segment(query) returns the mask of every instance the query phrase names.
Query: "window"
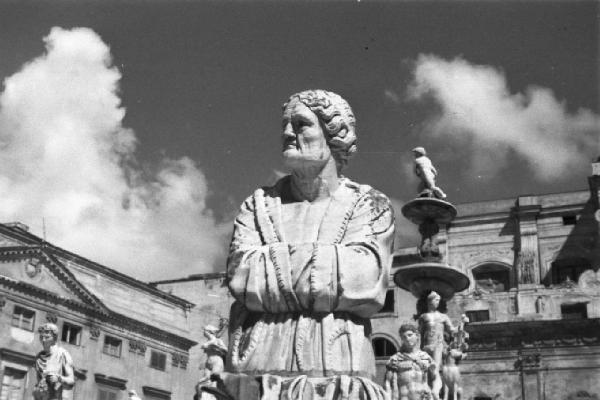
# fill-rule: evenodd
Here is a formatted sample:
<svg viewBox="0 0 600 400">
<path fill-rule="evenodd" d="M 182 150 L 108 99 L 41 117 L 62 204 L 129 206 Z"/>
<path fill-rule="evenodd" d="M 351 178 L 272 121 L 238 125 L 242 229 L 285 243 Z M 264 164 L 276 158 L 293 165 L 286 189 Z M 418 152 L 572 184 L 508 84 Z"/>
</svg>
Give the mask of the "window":
<svg viewBox="0 0 600 400">
<path fill-rule="evenodd" d="M 468 311 L 466 312 L 466 316 L 468 317 L 470 322 L 479 322 L 488 321 L 490 320 L 489 311 L 490 310 L 474 310 L 472 311 Z"/>
<path fill-rule="evenodd" d="M 98 390 L 98 395 L 97 400 L 117 400 L 117 397 L 118 393 L 109 389 L 101 388 Z"/>
<path fill-rule="evenodd" d="M 575 225 L 577 221 L 577 219 L 576 215 L 566 215 L 562 217 L 563 225 Z"/>
<path fill-rule="evenodd" d="M 590 263 L 588 260 L 581 258 L 574 258 L 572 259 L 568 259 L 558 260 L 552 263 L 552 283 L 556 284 L 560 284 L 568 281 L 577 282 L 581 274 L 586 270 L 591 268 Z"/>
<path fill-rule="evenodd" d="M 577 303 L 575 304 L 561 304 L 561 314 L 563 319 L 587 319 L 587 307 L 586 303 Z"/>
<path fill-rule="evenodd" d="M 152 350 L 151 352 L 150 367 L 153 368 L 163 371 L 165 370 L 166 366 L 166 355 L 167 354 Z"/>
<path fill-rule="evenodd" d="M 393 289 L 386 291 L 386 294 L 384 303 L 383 307 L 378 311 L 381 313 L 393 313 L 395 310 L 395 300 L 394 291 Z"/>
<path fill-rule="evenodd" d="M 473 274 L 477 288 L 489 293 L 509 291 L 510 286 L 510 275 L 509 268 L 500 264 L 485 264 L 477 267 L 473 270 Z"/>
<path fill-rule="evenodd" d="M 12 326 L 31 331 L 33 331 L 33 329 L 35 318 L 35 311 L 31 310 L 15 305 L 12 317 Z"/>
<path fill-rule="evenodd" d="M 394 344 L 390 340 L 383 338 L 379 337 L 372 340 L 372 344 L 374 349 L 375 357 L 377 358 L 390 357 L 395 354 L 397 350 Z"/>
<path fill-rule="evenodd" d="M 25 382 L 26 372 L 10 368 L 5 366 L 2 381 L 2 385 L 0 388 L 0 400 L 23 400 L 24 396 Z"/>
<path fill-rule="evenodd" d="M 104 341 L 103 349 L 103 353 L 116 357 L 121 357 L 122 340 L 109 336 L 105 336 Z"/>
<path fill-rule="evenodd" d="M 61 340 L 65 342 L 70 344 L 79 346 L 80 344 L 82 328 L 79 326 L 73 325 L 69 323 L 65 322 L 63 325 Z"/>
</svg>

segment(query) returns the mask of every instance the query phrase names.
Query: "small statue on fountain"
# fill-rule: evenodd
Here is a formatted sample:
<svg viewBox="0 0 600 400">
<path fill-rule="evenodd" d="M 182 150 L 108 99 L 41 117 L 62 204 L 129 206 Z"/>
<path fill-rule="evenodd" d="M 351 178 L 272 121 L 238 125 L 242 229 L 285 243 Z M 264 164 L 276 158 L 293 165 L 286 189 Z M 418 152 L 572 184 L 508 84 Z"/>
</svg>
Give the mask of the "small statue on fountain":
<svg viewBox="0 0 600 400">
<path fill-rule="evenodd" d="M 437 171 L 430 160 L 426 155 L 426 150 L 422 147 L 417 147 L 412 150 L 415 160 L 415 173 L 421 180 L 418 190 L 419 192 L 419 197 L 433 197 L 444 200 L 447 196 L 435 183 L 435 179 L 437 175 Z"/>
<path fill-rule="evenodd" d="M 452 324 L 448 316 L 438 310 L 441 298 L 437 292 L 433 291 L 427 296 L 427 303 L 428 311 L 422 314 L 418 320 L 420 333 L 423 339 L 422 348 L 425 351 L 431 356 L 438 367 L 442 365 L 443 354 L 447 346 L 444 336 L 445 334 L 451 337 L 456 332 L 456 328 Z M 438 369 L 436 369 L 432 381 L 432 390 L 434 399 L 438 399 L 440 391 L 442 387 L 442 380 Z"/>
<path fill-rule="evenodd" d="M 461 376 L 458 364 L 462 360 L 467 356 L 468 345 L 467 342 L 469 335 L 464 328 L 470 320 L 463 314 L 461 318 L 461 322 L 451 341 L 450 345 L 446 347 L 443 358 L 442 375 L 441 373 L 444 389 L 444 400 L 458 400 L 462 395 L 462 389 L 460 385 Z"/>
<path fill-rule="evenodd" d="M 391 357 L 386 366 L 385 385 L 385 389 L 388 395 L 391 400 L 429 400 L 433 398 L 430 386 L 428 385 L 428 381 L 432 379 L 437 367 L 432 358 L 428 353 L 419 349 L 420 337 L 418 327 L 412 323 L 406 323 L 400 327 L 399 332 L 402 342 L 402 346 L 399 352 Z"/>
<path fill-rule="evenodd" d="M 51 323 L 46 323 L 38 328 L 40 342 L 44 349 L 36 355 L 35 368 L 37 376 L 37 382 L 33 390 L 33 396 L 35 400 L 73 400 L 73 388 L 75 381 L 74 377 L 73 362 L 69 353 L 64 348 L 57 346 L 58 329 L 56 325 Z"/>
<path fill-rule="evenodd" d="M 209 340 L 200 347 L 204 351 L 207 357 L 205 365 L 205 372 L 196 386 L 196 395 L 194 398 L 198 400 L 211 400 L 216 398 L 211 394 L 209 394 L 202 391 L 202 387 L 211 386 L 216 386 L 211 377 L 218 375 L 224 371 L 224 360 L 227 353 L 227 347 L 223 341 L 219 336 L 223 332 L 226 322 L 222 319 L 219 328 L 209 325 L 205 326 L 204 331 L 204 336 Z"/>
</svg>

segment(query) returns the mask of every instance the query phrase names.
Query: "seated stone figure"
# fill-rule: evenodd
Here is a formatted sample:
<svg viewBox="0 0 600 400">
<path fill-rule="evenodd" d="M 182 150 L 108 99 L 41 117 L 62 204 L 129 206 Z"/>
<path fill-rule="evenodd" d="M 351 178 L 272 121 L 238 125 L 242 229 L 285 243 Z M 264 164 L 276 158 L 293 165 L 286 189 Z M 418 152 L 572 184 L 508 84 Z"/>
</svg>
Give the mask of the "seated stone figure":
<svg viewBox="0 0 600 400">
<path fill-rule="evenodd" d="M 430 387 L 428 383 L 433 377 L 437 368 L 431 356 L 427 353 L 419 349 L 419 339 L 420 337 L 418 327 L 414 324 L 408 323 L 401 326 L 399 332 L 402 342 L 402 346 L 399 352 L 392 356 L 386 365 L 385 386 L 387 392 L 391 400 L 428 400 L 434 398 Z"/>
<path fill-rule="evenodd" d="M 393 211 L 387 197 L 369 186 L 356 183 L 340 174 L 349 158 L 356 150 L 355 118 L 348 103 L 336 94 L 321 90 L 310 90 L 293 95 L 283 106 L 282 142 L 284 163 L 292 172 L 272 186 L 256 190 L 243 204 L 235 222 L 227 268 L 230 290 L 236 301 L 232 307 L 230 319 L 230 345 L 226 369 L 230 373 L 263 379 L 263 399 L 383 399 L 385 395 L 382 388 L 372 382 L 375 372 L 374 356 L 370 340 L 370 316 L 382 308 L 390 269 L 394 229 Z M 232 376 L 224 376 L 225 384 L 231 382 Z"/>
</svg>

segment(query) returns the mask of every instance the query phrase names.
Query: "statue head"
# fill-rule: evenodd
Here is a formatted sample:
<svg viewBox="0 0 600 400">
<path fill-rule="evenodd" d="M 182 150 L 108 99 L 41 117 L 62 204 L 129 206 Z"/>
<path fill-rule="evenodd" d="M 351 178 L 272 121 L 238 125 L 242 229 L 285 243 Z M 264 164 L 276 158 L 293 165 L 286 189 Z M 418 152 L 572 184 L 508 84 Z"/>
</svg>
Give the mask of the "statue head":
<svg viewBox="0 0 600 400">
<path fill-rule="evenodd" d="M 427 296 L 428 309 L 431 311 L 436 310 L 438 308 L 440 303 L 441 297 L 437 292 L 433 291 Z"/>
<path fill-rule="evenodd" d="M 406 349 L 411 350 L 419 345 L 420 339 L 420 334 L 417 325 L 411 322 L 407 322 L 402 324 L 399 329 L 399 334 L 402 342 L 402 346 Z"/>
<path fill-rule="evenodd" d="M 299 145 L 294 137 L 304 129 L 311 130 L 312 118 L 296 118 L 292 115 L 287 115 L 295 112 L 301 116 L 304 106 L 314 114 L 318 126 L 314 127 L 320 129 L 327 147 L 324 155 L 314 154 L 312 156 L 328 156 L 327 151 L 334 158 L 338 172 L 342 171 L 351 156 L 357 151 L 356 122 L 350 105 L 340 96 L 332 92 L 321 90 L 306 90 L 292 95 L 283 106 L 284 116 L 283 134 L 284 138 L 284 158 L 293 158 L 293 147 Z"/>
<path fill-rule="evenodd" d="M 220 330 L 212 325 L 208 325 L 204 327 L 204 336 L 209 339 L 210 339 L 216 336 L 219 331 Z"/>
<path fill-rule="evenodd" d="M 54 344 L 57 342 L 58 334 L 58 328 L 55 324 L 51 323 L 46 323 L 38 327 L 39 339 L 43 346 L 46 347 Z"/>
<path fill-rule="evenodd" d="M 413 153 L 415 157 L 425 156 L 426 154 L 426 150 L 422 147 L 418 146 L 420 147 L 416 147 L 411 150 Z"/>
</svg>

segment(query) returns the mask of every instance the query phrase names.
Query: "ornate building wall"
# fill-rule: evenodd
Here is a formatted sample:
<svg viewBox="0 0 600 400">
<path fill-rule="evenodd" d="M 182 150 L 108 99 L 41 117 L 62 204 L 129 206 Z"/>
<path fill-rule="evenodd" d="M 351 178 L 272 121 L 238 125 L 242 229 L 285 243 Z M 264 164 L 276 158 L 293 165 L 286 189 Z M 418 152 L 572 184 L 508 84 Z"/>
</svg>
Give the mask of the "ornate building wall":
<svg viewBox="0 0 600 400">
<path fill-rule="evenodd" d="M 36 379 L 33 365 L 36 353 L 41 350 L 37 332 L 38 327 L 47 322 L 55 323 L 59 329 L 59 345 L 67 350 L 73 358 L 76 378 L 75 399 L 127 399 L 127 390 L 134 390 L 145 399 L 190 399 L 193 394 L 194 377 L 189 369 L 189 349 L 196 343 L 189 339 L 189 312 L 192 306 L 190 302 L 162 292 L 153 287 L 47 243 L 27 232 L 24 226 L 19 224 L 11 226 L 0 224 L 0 383 L 0 398 L 13 400 L 30 399 Z"/>
<path fill-rule="evenodd" d="M 589 190 L 566 193 L 521 196 L 517 198 L 457 205 L 458 216 L 444 231 L 447 261 L 471 277 L 471 286 L 447 303 L 448 315 L 456 322 L 465 311 L 472 321 L 467 328 L 471 336 L 468 358 L 462 362 L 463 378 L 463 399 L 477 400 L 498 399 L 542 400 L 591 399 L 600 396 L 600 267 L 598 226 L 600 219 L 598 199 L 600 165 L 594 164 L 594 174 L 588 179 Z M 395 267 L 411 262 L 416 255 L 413 249 L 400 249 L 395 256 Z M 397 326 L 400 321 L 389 321 Z"/>
</svg>

